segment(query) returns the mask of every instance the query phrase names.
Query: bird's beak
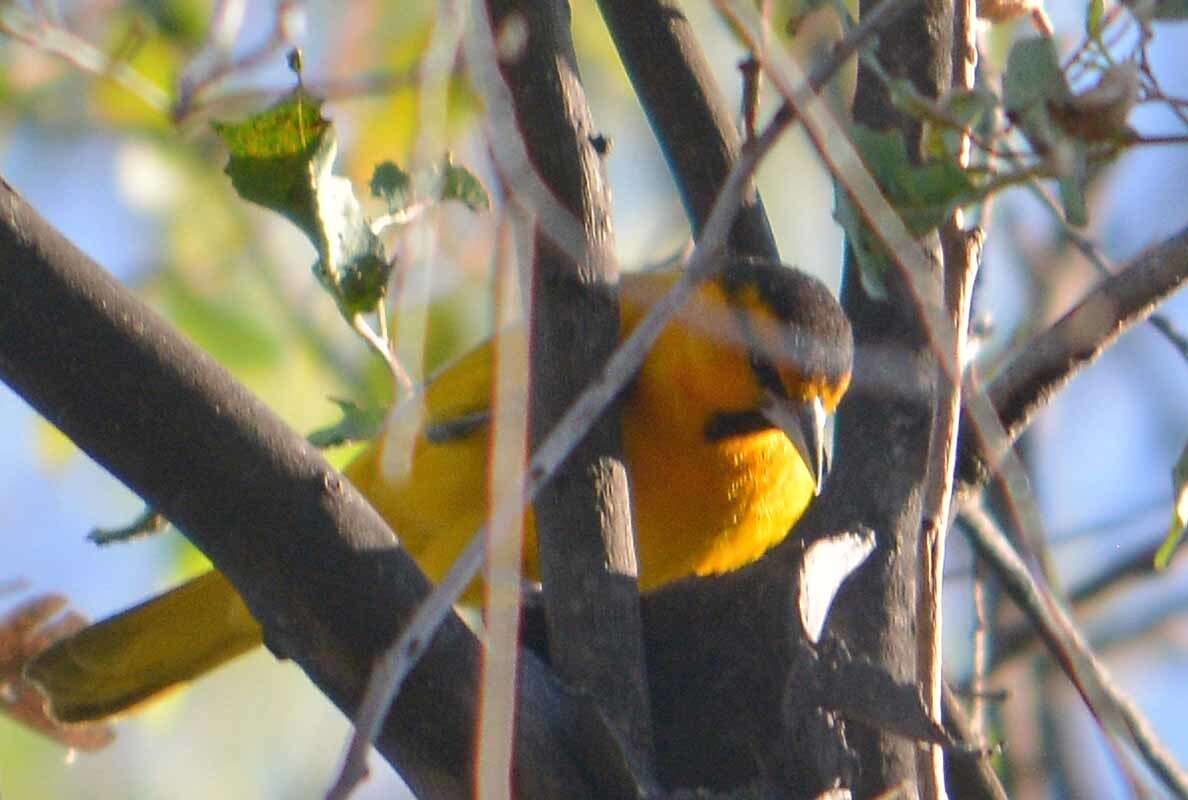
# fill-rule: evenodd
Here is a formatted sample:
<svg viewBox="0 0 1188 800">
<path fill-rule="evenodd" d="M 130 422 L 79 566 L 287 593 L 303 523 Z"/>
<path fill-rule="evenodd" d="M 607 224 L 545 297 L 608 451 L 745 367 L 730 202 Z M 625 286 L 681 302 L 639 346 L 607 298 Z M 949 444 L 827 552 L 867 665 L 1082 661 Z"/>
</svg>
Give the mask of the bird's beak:
<svg viewBox="0 0 1188 800">
<path fill-rule="evenodd" d="M 785 434 L 803 459 L 814 481 L 814 495 L 819 495 L 828 469 L 827 457 L 825 449 L 825 429 L 827 413 L 819 397 L 806 402 L 793 401 L 769 391 L 762 409 L 764 416 Z"/>
</svg>

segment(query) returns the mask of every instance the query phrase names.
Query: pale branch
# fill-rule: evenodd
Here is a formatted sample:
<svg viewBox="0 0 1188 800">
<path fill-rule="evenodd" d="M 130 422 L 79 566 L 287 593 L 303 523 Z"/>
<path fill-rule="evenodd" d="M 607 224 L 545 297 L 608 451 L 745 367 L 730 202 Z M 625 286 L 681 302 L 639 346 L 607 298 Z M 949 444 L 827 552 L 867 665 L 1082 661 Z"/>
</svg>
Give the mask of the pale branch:
<svg viewBox="0 0 1188 800">
<path fill-rule="evenodd" d="M 374 656 L 409 618 L 430 586 L 382 520 L 303 438 L 291 430 L 208 356 L 197 349 L 37 215 L 7 183 L 0 185 L 0 377 L 96 460 L 175 523 L 230 578 L 264 628 L 271 649 L 295 660 L 347 716 L 355 710 Z M 477 643 L 464 623 L 449 615 L 386 721 L 375 744 L 422 797 L 454 797 L 466 794 L 472 772 Z M 606 796 L 575 756 L 574 707 L 540 663 L 527 655 L 521 661 L 514 781 L 523 796 Z"/>
<path fill-rule="evenodd" d="M 953 329 L 952 347 L 941 355 L 935 374 L 937 392 L 927 460 L 927 478 L 924 490 L 921 531 L 918 546 L 921 568 L 918 584 L 917 674 L 922 693 L 932 718 L 938 722 L 942 719 L 943 691 L 943 576 L 946 542 L 949 534 L 962 402 L 962 373 L 966 362 L 972 300 L 981 257 L 982 230 L 966 228 L 966 214 L 959 209 L 939 228 L 944 267 L 943 274 L 944 305 Z M 969 91 L 974 87 L 977 61 L 977 29 L 975 0 L 960 0 L 954 3 L 954 30 L 952 54 L 953 89 Z M 916 758 L 922 797 L 940 799 L 946 796 L 944 756 L 940 747 L 923 748 Z M 970 162 L 970 136 L 967 130 L 961 135 L 957 158 L 960 167 L 967 168 Z"/>
</svg>

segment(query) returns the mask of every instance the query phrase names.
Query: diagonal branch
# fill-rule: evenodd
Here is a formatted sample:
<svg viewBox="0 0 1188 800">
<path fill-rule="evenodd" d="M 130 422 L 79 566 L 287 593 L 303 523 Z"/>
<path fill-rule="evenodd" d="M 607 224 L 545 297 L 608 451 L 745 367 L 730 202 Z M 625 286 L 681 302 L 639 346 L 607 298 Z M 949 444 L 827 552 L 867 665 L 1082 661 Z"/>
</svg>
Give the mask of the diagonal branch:
<svg viewBox="0 0 1188 800">
<path fill-rule="evenodd" d="M 1040 582 L 1035 580 L 1006 537 L 985 512 L 979 509 L 967 509 L 964 515 L 971 542 L 979 557 L 985 559 L 993 568 L 1004 589 L 1032 623 L 1053 657 L 1106 730 L 1132 744 L 1146 763 L 1175 797 L 1188 798 L 1188 771 L 1178 764 L 1169 748 L 1161 741 L 1147 718 L 1116 682 L 1098 658 L 1070 614 L 1055 596 Z"/>
<path fill-rule="evenodd" d="M 1036 339 L 991 381 L 986 391 L 1001 419 L 1006 435 L 1002 448 L 1009 447 L 1030 424 L 1038 413 L 1068 381 L 1132 326 L 1148 317 L 1158 305 L 1188 282 L 1188 232 L 1186 228 L 1133 260 L 1131 265 L 1113 277 L 1103 281 L 1085 298 Z M 966 419 L 962 427 L 959 465 L 961 484 L 958 494 L 963 500 L 985 484 L 1000 461 L 1004 451 L 988 452 L 984 442 L 970 437 L 974 427 Z"/>
<path fill-rule="evenodd" d="M 34 212 L 4 181 L 0 183 L 0 377 L 107 469 L 175 523 L 227 574 L 262 624 L 271 649 L 298 662 L 316 684 L 349 716 L 354 710 L 375 654 L 402 626 L 430 586 L 376 513 L 315 451 L 209 357 L 190 344 Z M 452 797 L 467 794 L 472 765 L 478 643 L 459 619 L 449 616 L 386 721 L 376 747 L 421 796 Z M 515 774 L 517 788 L 523 796 L 603 796 L 574 757 L 573 707 L 536 660 L 521 658 Z"/>
</svg>

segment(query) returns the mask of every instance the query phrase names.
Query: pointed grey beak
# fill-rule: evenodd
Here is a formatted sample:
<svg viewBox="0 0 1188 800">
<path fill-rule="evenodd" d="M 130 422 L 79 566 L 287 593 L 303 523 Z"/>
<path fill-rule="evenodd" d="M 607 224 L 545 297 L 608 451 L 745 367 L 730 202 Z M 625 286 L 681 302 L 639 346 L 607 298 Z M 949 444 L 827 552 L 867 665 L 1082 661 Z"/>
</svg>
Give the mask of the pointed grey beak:
<svg viewBox="0 0 1188 800">
<path fill-rule="evenodd" d="M 819 495 L 828 469 L 825 447 L 825 429 L 827 414 L 820 399 L 816 398 L 806 403 L 800 403 L 777 395 L 769 391 L 761 411 L 768 420 L 785 434 L 801 456 L 815 481 L 814 495 Z"/>
</svg>

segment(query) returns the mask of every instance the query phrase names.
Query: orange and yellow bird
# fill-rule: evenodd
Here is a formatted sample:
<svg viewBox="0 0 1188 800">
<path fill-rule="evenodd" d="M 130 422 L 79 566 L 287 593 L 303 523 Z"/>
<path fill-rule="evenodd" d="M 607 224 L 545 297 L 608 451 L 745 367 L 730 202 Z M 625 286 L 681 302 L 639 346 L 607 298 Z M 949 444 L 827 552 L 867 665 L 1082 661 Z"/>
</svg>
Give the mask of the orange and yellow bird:
<svg viewBox="0 0 1188 800">
<path fill-rule="evenodd" d="M 826 468 L 824 425 L 849 385 L 853 348 L 850 326 L 839 305 L 821 281 L 775 262 L 736 258 L 714 279 L 704 282 L 662 333 L 623 395 L 621 423 L 639 557 L 641 591 L 649 592 L 687 576 L 723 574 L 753 562 L 786 537 L 820 487 Z M 94 625 L 52 646 L 27 666 L 26 674 L 45 690 L 56 718 L 65 721 L 96 719 L 118 713 L 204 673 L 262 642 L 262 631 L 227 579 L 213 570 L 169 592 Z M 428 382 L 424 395 L 424 417 L 404 469 L 392 469 L 384 452 L 387 437 L 382 435 L 346 468 L 345 474 L 394 528 L 404 546 L 432 580 L 441 578 L 486 516 L 489 403 L 493 382 L 493 349 L 489 341 L 461 357 Z M 620 287 L 621 333 L 625 337 L 680 275 L 656 272 L 623 274 Z M 537 577 L 536 543 L 530 511 L 525 518 L 524 574 Z"/>
</svg>

